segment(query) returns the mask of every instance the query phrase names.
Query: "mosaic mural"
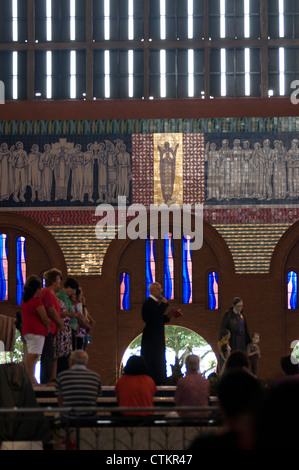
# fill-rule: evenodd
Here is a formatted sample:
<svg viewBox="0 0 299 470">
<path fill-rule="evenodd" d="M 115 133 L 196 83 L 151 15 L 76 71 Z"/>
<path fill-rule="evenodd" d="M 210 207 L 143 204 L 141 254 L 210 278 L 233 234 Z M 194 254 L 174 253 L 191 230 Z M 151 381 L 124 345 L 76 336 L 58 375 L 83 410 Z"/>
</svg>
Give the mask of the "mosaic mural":
<svg viewBox="0 0 299 470">
<path fill-rule="evenodd" d="M 0 200 L 5 205 L 13 205 L 20 203 L 39 205 L 67 205 L 89 203 L 116 203 L 118 194 L 125 197 L 128 202 L 130 198 L 131 164 L 131 139 L 127 140 L 113 136 L 102 137 L 101 142 L 87 136 L 73 138 L 63 137 L 48 139 L 35 137 L 34 142 L 31 136 L 19 136 L 18 140 L 12 137 L 6 138 L 0 147 Z"/>
<path fill-rule="evenodd" d="M 154 203 L 164 203 L 220 205 L 297 204 L 299 200 L 299 131 L 265 131 L 266 125 L 258 131 L 236 131 L 236 124 L 228 131 L 222 122 L 221 131 L 215 131 L 215 121 L 205 120 L 213 124 L 208 132 L 164 132 L 168 129 L 181 129 L 188 126 L 185 121 L 168 120 L 168 125 L 162 120 L 154 126 L 151 120 L 139 123 L 138 133 L 127 132 L 119 133 L 115 131 L 128 129 L 121 125 L 122 121 L 113 121 L 103 129 L 92 121 L 87 121 L 80 125 L 78 121 L 58 122 L 51 126 L 40 122 L 38 127 L 33 123 L 10 125 L 10 129 L 0 122 L 0 201 L 2 207 L 63 207 L 94 206 L 100 203 L 117 204 L 119 195 L 125 197 L 127 204 L 136 203 L 147 205 Z M 159 130 L 163 127 L 163 132 L 144 133 L 149 128 Z M 290 128 L 297 127 L 297 121 L 292 120 Z M 56 134 L 64 130 L 70 134 Z M 102 130 L 111 130 L 108 135 Z M 102 131 L 95 135 L 95 130 Z"/>
<path fill-rule="evenodd" d="M 227 242 L 233 256 L 237 273 L 268 273 L 270 260 L 277 241 L 288 228 L 299 219 L 299 117 L 274 117 L 268 118 L 164 119 L 120 120 L 72 120 L 0 121 L 0 210 L 13 210 L 34 219 L 46 227 L 57 239 L 66 257 L 69 273 L 99 274 L 109 241 L 99 242 L 94 235 L 94 227 L 98 220 L 94 209 L 100 202 L 116 204 L 117 195 L 125 195 L 128 204 L 148 205 L 160 202 L 186 204 L 204 203 L 204 220 L 214 226 Z"/>
<path fill-rule="evenodd" d="M 278 138 L 265 134 L 261 136 L 254 134 L 234 134 L 225 139 L 217 134 L 207 136 L 205 148 L 206 172 L 206 202 L 215 201 L 219 204 L 223 201 L 236 204 L 257 203 L 261 201 L 265 203 L 277 203 L 287 201 L 298 202 L 299 194 L 299 155 L 298 138 L 292 134 L 284 133 Z"/>
<path fill-rule="evenodd" d="M 48 138 L 44 136 L 2 136 L 0 147 L 0 201 L 4 207 L 34 206 L 33 207 L 96 205 L 101 203 L 118 204 L 118 196 L 123 196 L 128 204 L 134 201 L 145 205 L 153 203 L 183 204 L 185 191 L 187 196 L 192 191 L 192 203 L 203 202 L 204 192 L 204 134 L 186 134 L 179 133 L 167 134 L 163 133 L 150 135 L 118 135 L 94 136 L 72 136 Z"/>
</svg>

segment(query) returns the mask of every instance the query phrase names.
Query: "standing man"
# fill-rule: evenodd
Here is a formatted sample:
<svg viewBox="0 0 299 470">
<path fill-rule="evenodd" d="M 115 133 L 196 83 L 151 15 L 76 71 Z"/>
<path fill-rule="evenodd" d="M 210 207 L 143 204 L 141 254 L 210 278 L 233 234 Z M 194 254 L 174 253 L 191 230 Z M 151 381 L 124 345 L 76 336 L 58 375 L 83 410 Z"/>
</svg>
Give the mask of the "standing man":
<svg viewBox="0 0 299 470">
<path fill-rule="evenodd" d="M 166 369 L 165 346 L 165 333 L 164 324 L 170 321 L 170 317 L 166 312 L 169 305 L 167 301 L 162 295 L 162 288 L 160 284 L 154 281 L 149 287 L 150 296 L 144 301 L 142 308 L 142 318 L 145 323 L 143 331 L 141 346 L 141 355 L 145 358 L 147 365 L 148 373 L 153 379 L 157 385 L 163 385 L 166 381 Z"/>
</svg>

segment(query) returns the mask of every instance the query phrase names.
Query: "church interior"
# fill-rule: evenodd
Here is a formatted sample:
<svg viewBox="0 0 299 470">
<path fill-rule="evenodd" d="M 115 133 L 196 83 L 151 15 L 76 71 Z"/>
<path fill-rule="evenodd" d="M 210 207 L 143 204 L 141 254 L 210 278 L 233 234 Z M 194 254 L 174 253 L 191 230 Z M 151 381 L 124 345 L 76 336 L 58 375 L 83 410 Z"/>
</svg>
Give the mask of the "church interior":
<svg viewBox="0 0 299 470">
<path fill-rule="evenodd" d="M 172 308 L 180 308 L 184 315 L 171 320 L 171 324 L 186 328 L 200 335 L 211 347 L 216 356 L 222 318 L 236 296 L 242 299 L 250 335 L 258 331 L 260 338 L 259 378 L 272 381 L 281 375 L 281 357 L 291 354 L 299 334 L 298 300 L 299 224 L 299 126 L 297 92 L 299 88 L 299 12 L 297 2 L 290 0 L 141 0 L 0 0 L 0 94 L 0 313 L 2 325 L 0 336 L 8 352 L 14 347 L 6 329 L 7 318 L 14 320 L 26 278 L 33 273 L 40 276 L 53 267 L 76 279 L 84 291 L 87 307 L 95 322 L 88 350 L 89 367 L 100 374 L 103 385 L 112 385 L 119 374 L 125 350 L 143 331 L 141 311 L 150 281 L 160 282 Z M 152 206 L 168 208 L 169 227 L 163 235 L 163 223 L 158 219 L 158 238 L 152 236 L 150 213 Z M 199 248 L 190 250 L 190 236 L 184 232 L 183 215 L 186 206 L 191 212 L 191 228 L 203 236 Z M 133 218 L 145 209 L 145 231 L 135 224 Z M 196 208 L 201 210 L 200 223 L 196 217 Z M 173 208 L 181 218 L 177 225 Z"/>
</svg>

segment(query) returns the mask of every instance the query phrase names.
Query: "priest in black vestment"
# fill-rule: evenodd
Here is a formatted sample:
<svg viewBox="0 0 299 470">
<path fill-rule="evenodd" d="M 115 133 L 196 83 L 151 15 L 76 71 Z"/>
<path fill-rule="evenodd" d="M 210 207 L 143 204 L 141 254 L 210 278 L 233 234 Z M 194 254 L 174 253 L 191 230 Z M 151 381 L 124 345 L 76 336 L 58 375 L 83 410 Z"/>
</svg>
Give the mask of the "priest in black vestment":
<svg viewBox="0 0 299 470">
<path fill-rule="evenodd" d="M 150 295 L 143 304 L 142 309 L 142 318 L 145 323 L 143 331 L 141 346 L 141 355 L 145 358 L 147 365 L 148 373 L 153 379 L 157 385 L 165 385 L 166 381 L 166 369 L 165 346 L 165 333 L 164 324 L 170 321 L 170 317 L 166 312 L 169 305 L 167 301 L 162 295 L 162 286 L 158 283 L 154 282 L 149 286 Z"/>
</svg>

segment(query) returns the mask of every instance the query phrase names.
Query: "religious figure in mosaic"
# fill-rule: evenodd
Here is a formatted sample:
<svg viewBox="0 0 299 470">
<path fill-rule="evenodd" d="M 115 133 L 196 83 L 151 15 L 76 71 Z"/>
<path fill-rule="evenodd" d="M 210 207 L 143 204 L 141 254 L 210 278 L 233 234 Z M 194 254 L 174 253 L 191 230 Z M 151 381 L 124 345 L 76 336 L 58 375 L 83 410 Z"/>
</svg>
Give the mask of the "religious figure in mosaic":
<svg viewBox="0 0 299 470">
<path fill-rule="evenodd" d="M 229 200 L 231 196 L 231 174 L 232 156 L 232 152 L 229 147 L 229 143 L 227 139 L 223 139 L 222 146 L 219 151 L 220 159 L 220 166 L 219 171 L 223 176 L 223 191 L 221 195 L 220 194 L 221 199 Z"/>
<path fill-rule="evenodd" d="M 23 150 L 25 149 L 22 141 L 17 142 L 14 150 L 13 151 L 12 166 L 14 170 L 14 184 L 13 199 L 16 203 L 20 201 L 25 202 L 25 194 L 27 182 L 27 178 L 28 156 L 27 151 Z"/>
<path fill-rule="evenodd" d="M 299 196 L 299 156 L 297 151 L 296 156 L 293 160 L 292 164 L 293 170 L 293 197 L 298 198 Z"/>
<path fill-rule="evenodd" d="M 169 141 L 165 141 L 163 146 L 158 144 L 158 149 L 160 153 L 160 175 L 161 187 L 163 199 L 165 204 L 171 204 L 176 201 L 177 197 L 173 198 L 174 183 L 175 179 L 176 159 L 176 155 L 179 144 L 175 142 L 171 148 Z"/>
<path fill-rule="evenodd" d="M 98 168 L 98 189 L 99 197 L 97 202 L 102 202 L 107 201 L 107 192 L 108 176 L 108 156 L 105 150 L 105 143 L 96 143 L 94 147 L 95 158 L 97 158 Z"/>
<path fill-rule="evenodd" d="M 264 172 L 263 157 L 260 143 L 256 142 L 253 146 L 253 150 L 251 158 L 249 162 L 249 190 L 251 198 L 263 199 L 264 195 Z"/>
<path fill-rule="evenodd" d="M 207 184 L 207 199 L 219 198 L 219 153 L 216 149 L 216 145 L 213 141 L 211 144 L 207 143 L 205 151 L 205 158 L 208 163 Z"/>
<path fill-rule="evenodd" d="M 106 146 L 107 161 L 108 173 L 108 202 L 117 202 L 118 184 L 118 179 L 117 156 L 115 147 L 113 143 L 109 140 L 105 140 Z"/>
<path fill-rule="evenodd" d="M 39 169 L 41 172 L 41 190 L 39 196 L 39 200 L 44 201 L 51 201 L 51 196 L 53 175 L 54 161 L 54 157 L 51 152 L 51 144 L 44 144 L 44 152 L 40 155 L 39 164 Z"/>
<path fill-rule="evenodd" d="M 291 147 L 287 153 L 287 171 L 288 193 L 289 197 L 293 198 L 299 196 L 299 156 L 298 139 L 292 139 L 291 143 Z"/>
<path fill-rule="evenodd" d="M 233 143 L 233 147 L 231 153 L 232 157 L 231 158 L 231 168 L 230 175 L 231 179 L 230 190 L 230 197 L 235 198 L 241 198 L 242 172 L 242 166 L 243 152 L 240 143 L 240 139 L 234 139 Z"/>
<path fill-rule="evenodd" d="M 274 156 L 273 149 L 271 149 L 270 144 L 270 140 L 266 138 L 263 142 L 262 152 L 264 161 L 265 177 L 265 196 L 267 200 L 271 200 L 273 193 L 273 180 L 272 182 L 273 174 L 273 166 L 274 162 L 273 160 Z"/>
<path fill-rule="evenodd" d="M 118 171 L 118 195 L 126 197 L 126 201 L 129 201 L 130 184 L 131 176 L 131 165 L 130 156 L 126 149 L 126 145 L 119 139 L 116 146 L 117 151 Z"/>
<path fill-rule="evenodd" d="M 252 156 L 252 152 L 254 151 L 250 148 L 250 144 L 248 140 L 243 141 L 243 154 L 242 175 L 242 195 L 240 196 L 247 198 L 251 196 L 250 191 L 250 163 Z"/>
<path fill-rule="evenodd" d="M 31 199 L 32 203 L 37 197 L 39 198 L 41 187 L 41 172 L 39 168 L 39 161 L 41 153 L 40 153 L 38 144 L 33 144 L 31 151 L 28 156 L 28 184 L 31 188 Z"/>
<path fill-rule="evenodd" d="M 273 156 L 273 198 L 278 199 L 285 198 L 286 196 L 286 153 L 281 141 L 275 139 L 274 143 Z"/>
<path fill-rule="evenodd" d="M 8 158 L 8 198 L 13 194 L 14 188 L 14 169 L 12 165 L 13 156 L 13 152 L 14 146 L 12 146 L 9 150 L 8 145 L 9 144 L 4 143 L 4 151 Z"/>
<path fill-rule="evenodd" d="M 83 198 L 85 194 L 87 194 L 89 202 L 93 202 L 94 180 L 94 159 L 95 157 L 92 143 L 88 143 L 90 144 L 87 144 L 87 149 L 83 154 Z"/>
<path fill-rule="evenodd" d="M 70 148 L 63 143 L 61 143 L 58 148 L 58 152 L 55 154 L 54 167 L 55 189 L 55 200 L 67 200 L 67 196 L 68 186 L 70 175 L 70 157 L 68 151 Z"/>
<path fill-rule="evenodd" d="M 71 194 L 72 197 L 71 202 L 78 201 L 83 202 L 84 196 L 83 189 L 84 189 L 83 185 L 84 181 L 84 157 L 81 144 L 76 144 L 74 151 L 70 156 L 70 167 L 72 171 Z"/>
<path fill-rule="evenodd" d="M 9 162 L 11 159 L 11 154 L 8 148 L 8 147 L 7 143 L 3 143 L 1 144 L 0 153 L 0 201 L 7 200 L 9 197 Z"/>
</svg>

